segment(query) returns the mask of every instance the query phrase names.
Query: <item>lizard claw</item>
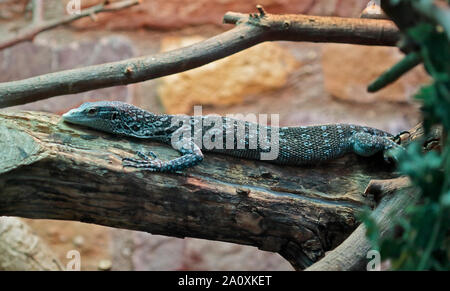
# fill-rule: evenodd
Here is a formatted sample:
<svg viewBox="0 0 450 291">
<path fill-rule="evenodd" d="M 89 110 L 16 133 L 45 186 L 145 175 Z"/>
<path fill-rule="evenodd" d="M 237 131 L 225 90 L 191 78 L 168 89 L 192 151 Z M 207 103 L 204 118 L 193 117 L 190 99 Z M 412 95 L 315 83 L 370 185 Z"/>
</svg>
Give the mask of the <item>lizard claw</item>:
<svg viewBox="0 0 450 291">
<path fill-rule="evenodd" d="M 122 162 L 123 167 L 130 167 L 135 168 L 144 169 L 148 171 L 158 171 L 158 169 L 161 165 L 162 161 L 158 159 L 154 159 L 150 161 L 148 160 L 141 160 L 129 158 L 124 158 L 123 157 Z"/>
<path fill-rule="evenodd" d="M 140 151 L 137 151 L 136 154 L 140 159 L 132 158 L 123 158 L 122 161 L 124 167 L 139 167 L 143 165 L 147 164 L 151 161 L 156 162 L 160 162 L 155 153 L 150 151 L 146 154 Z"/>
<path fill-rule="evenodd" d="M 146 154 L 142 153 L 144 152 L 138 151 L 137 150 L 136 155 L 145 160 L 153 160 L 157 159 L 157 157 L 155 153 L 151 151 L 150 151 Z"/>
<path fill-rule="evenodd" d="M 144 168 L 145 170 L 154 172 L 157 170 L 153 168 L 144 164 L 139 163 L 139 162 L 127 160 L 124 159 L 122 165 L 124 168 L 127 167 L 136 168 L 140 169 Z"/>
</svg>

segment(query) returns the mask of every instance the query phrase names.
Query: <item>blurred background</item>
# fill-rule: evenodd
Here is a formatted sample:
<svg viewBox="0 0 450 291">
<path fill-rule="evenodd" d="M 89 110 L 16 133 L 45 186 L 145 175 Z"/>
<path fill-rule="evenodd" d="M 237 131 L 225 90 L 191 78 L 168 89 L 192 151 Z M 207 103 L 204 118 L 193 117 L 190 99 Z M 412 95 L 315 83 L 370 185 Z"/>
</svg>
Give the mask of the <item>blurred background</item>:
<svg viewBox="0 0 450 291">
<path fill-rule="evenodd" d="M 366 93 L 366 85 L 403 57 L 396 48 L 357 46 L 353 45 L 282 42 L 261 44 L 227 58 L 187 72 L 137 84 L 109 88 L 53 98 L 16 107 L 22 109 L 44 111 L 60 114 L 87 101 L 106 100 L 117 100 L 131 103 L 155 113 L 192 113 L 194 105 L 203 105 L 203 114 L 251 113 L 280 114 L 280 126 L 292 126 L 340 122 L 367 125 L 395 133 L 411 128 L 419 122 L 419 105 L 411 99 L 417 88 L 428 80 L 422 67 L 418 67 L 390 86 L 374 94 Z M 368 0 L 357 0 L 143 0 L 140 5 L 117 12 L 98 14 L 95 21 L 88 17 L 38 35 L 33 42 L 25 42 L 0 51 L 0 82 L 17 80 L 51 72 L 121 60 L 170 50 L 197 42 L 234 27 L 222 24 L 222 17 L 227 12 L 255 12 L 256 3 L 263 5 L 268 13 L 295 13 L 349 17 L 358 17 Z M 25 219 L 35 232 L 42 237 L 65 264 L 67 251 L 75 249 L 81 252 L 81 269 L 86 270 L 106 269 L 121 270 L 294 270 L 280 255 L 261 251 L 253 247 L 190 238 L 180 239 L 127 230 L 123 230 L 76 222 Z M 31 8 L 28 0 L 0 0 L 0 40 L 12 35 L 31 21 Z M 45 0 L 44 19 L 59 18 L 66 14 L 67 0 Z M 82 8 L 101 3 L 101 0 L 81 0 Z"/>
</svg>

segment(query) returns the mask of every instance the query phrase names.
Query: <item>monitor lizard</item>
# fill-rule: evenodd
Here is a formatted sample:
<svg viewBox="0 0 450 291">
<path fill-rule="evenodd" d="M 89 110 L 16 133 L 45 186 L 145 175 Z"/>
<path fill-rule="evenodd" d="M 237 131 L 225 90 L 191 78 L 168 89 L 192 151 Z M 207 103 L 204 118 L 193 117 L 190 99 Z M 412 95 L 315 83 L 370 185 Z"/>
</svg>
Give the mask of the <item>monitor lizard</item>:
<svg viewBox="0 0 450 291">
<path fill-rule="evenodd" d="M 268 161 L 274 163 L 284 165 L 301 165 L 316 164 L 338 158 L 348 153 L 355 153 L 361 156 L 371 156 L 381 151 L 387 160 L 396 157 L 392 153 L 392 149 L 404 149 L 395 140 L 394 136 L 384 131 L 369 127 L 349 124 L 333 124 L 292 127 L 279 127 L 263 126 L 253 123 L 227 117 L 214 118 L 215 122 L 219 122 L 220 126 L 214 126 L 211 116 L 189 116 L 154 114 L 129 104 L 117 101 L 84 102 L 80 107 L 70 110 L 62 116 L 63 121 L 118 135 L 153 140 L 168 144 L 181 153 L 180 157 L 170 160 L 161 160 L 152 152 L 145 154 L 137 151 L 138 158 L 123 158 L 123 166 L 138 168 L 149 171 L 174 172 L 197 165 L 204 159 L 203 151 L 211 151 L 242 158 L 260 160 L 263 154 L 268 155 L 276 145 L 278 154 Z M 266 144 L 261 137 L 252 145 L 252 139 L 261 134 L 264 128 Z M 203 143 L 206 134 L 215 147 Z M 227 138 L 232 139 L 227 145 Z"/>
</svg>

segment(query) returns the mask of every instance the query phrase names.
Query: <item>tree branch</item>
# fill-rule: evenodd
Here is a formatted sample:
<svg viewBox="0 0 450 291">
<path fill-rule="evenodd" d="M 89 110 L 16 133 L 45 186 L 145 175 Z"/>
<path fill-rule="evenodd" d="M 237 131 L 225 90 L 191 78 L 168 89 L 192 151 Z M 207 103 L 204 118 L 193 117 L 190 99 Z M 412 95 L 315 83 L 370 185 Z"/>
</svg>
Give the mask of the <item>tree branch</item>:
<svg viewBox="0 0 450 291">
<path fill-rule="evenodd" d="M 47 74 L 23 80 L 4 83 L 0 83 L 0 108 L 32 102 L 60 95 L 73 94 L 101 88 L 140 82 L 164 76 L 181 72 L 201 66 L 243 50 L 262 42 L 279 40 L 350 43 L 354 44 L 394 46 L 399 37 L 398 30 L 392 22 L 386 20 L 358 19 L 296 15 L 288 15 L 256 14 L 251 16 L 230 12 L 225 15 L 224 19 L 225 23 L 237 23 L 237 27 L 211 38 L 193 45 L 168 52 L 116 62 Z"/>
<path fill-rule="evenodd" d="M 356 214 L 365 207 L 374 205 L 374 199 L 361 195 L 371 179 L 393 179 L 397 175 L 382 162 L 382 156 L 363 158 L 352 155 L 321 165 L 310 167 L 289 167 L 207 153 L 204 160 L 200 165 L 177 174 L 145 172 L 122 167 L 121 157 L 131 157 L 138 150 L 144 152 L 155 151 L 162 160 L 172 158 L 179 155 L 167 146 L 140 140 L 126 139 L 62 123 L 59 116 L 35 112 L 12 112 L 2 111 L 0 115 L 0 215 L 34 218 L 73 220 L 178 237 L 193 237 L 252 245 L 264 250 L 281 253 L 296 269 L 303 269 L 321 258 L 328 251 L 339 245 L 357 226 Z"/>
<path fill-rule="evenodd" d="M 398 30 L 393 22 L 388 20 L 330 17 L 302 15 L 277 15 L 264 13 L 254 14 L 246 14 L 231 12 L 227 12 L 224 17 L 224 23 L 235 24 L 245 24 L 258 27 L 265 28 L 267 34 L 272 34 L 270 40 L 282 40 L 297 41 L 320 42 L 328 42 L 367 45 L 372 45 L 395 46 L 399 38 Z"/>
<path fill-rule="evenodd" d="M 82 10 L 79 14 L 67 15 L 63 17 L 46 21 L 43 20 L 42 11 L 42 4 L 41 0 L 33 0 L 33 19 L 31 25 L 20 31 L 14 36 L 8 39 L 0 41 L 0 50 L 17 44 L 21 42 L 33 40 L 36 35 L 40 33 L 54 28 L 58 26 L 66 24 L 87 16 L 91 16 L 99 13 L 116 11 L 136 5 L 140 3 L 140 0 L 126 0 L 109 4 L 104 3 Z"/>
</svg>

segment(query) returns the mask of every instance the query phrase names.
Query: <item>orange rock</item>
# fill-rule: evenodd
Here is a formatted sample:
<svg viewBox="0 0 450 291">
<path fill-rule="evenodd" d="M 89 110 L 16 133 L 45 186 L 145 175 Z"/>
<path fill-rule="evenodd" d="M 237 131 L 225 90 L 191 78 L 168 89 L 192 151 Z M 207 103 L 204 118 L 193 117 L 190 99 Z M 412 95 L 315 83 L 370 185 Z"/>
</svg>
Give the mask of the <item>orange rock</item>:
<svg viewBox="0 0 450 291">
<path fill-rule="evenodd" d="M 246 96 L 280 88 L 286 84 L 289 75 L 300 63 L 286 50 L 275 43 L 264 43 L 196 69 L 162 78 L 158 90 L 159 97 L 167 113 L 173 114 L 180 113 L 191 113 L 194 105 L 229 105 L 242 103 Z M 189 37 L 185 38 L 167 37 L 162 40 L 162 50 L 166 51 L 185 46 L 202 40 L 202 37 Z"/>
<path fill-rule="evenodd" d="M 416 68 L 403 76 L 397 81 L 385 88 L 375 93 L 367 93 L 367 86 L 385 71 L 405 56 L 396 48 L 386 47 L 375 47 L 339 44 L 328 44 L 323 47 L 322 63 L 324 75 L 325 88 L 334 97 L 348 101 L 352 101 L 368 103 L 380 100 L 380 101 L 407 102 L 423 84 L 430 80 L 422 66 Z"/>
</svg>

